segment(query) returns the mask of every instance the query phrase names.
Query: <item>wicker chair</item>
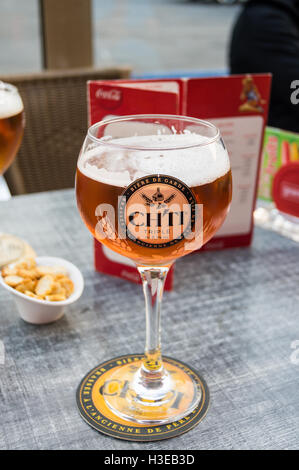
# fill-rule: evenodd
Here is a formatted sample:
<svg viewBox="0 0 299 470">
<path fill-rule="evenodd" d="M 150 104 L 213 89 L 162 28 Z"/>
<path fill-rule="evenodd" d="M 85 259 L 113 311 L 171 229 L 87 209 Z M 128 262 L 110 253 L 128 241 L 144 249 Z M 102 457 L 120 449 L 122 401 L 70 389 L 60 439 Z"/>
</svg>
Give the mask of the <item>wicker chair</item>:
<svg viewBox="0 0 299 470">
<path fill-rule="evenodd" d="M 87 129 L 87 113 L 86 82 L 90 79 L 114 79 L 127 78 L 131 75 L 129 68 L 119 68 L 106 69 L 87 69 L 44 72 L 40 74 L 21 76 L 0 76 L 1 80 L 11 83 L 17 86 L 24 102 L 26 125 L 24 136 L 18 155 L 5 177 L 12 194 L 21 194 L 73 187 L 77 157 Z"/>
</svg>

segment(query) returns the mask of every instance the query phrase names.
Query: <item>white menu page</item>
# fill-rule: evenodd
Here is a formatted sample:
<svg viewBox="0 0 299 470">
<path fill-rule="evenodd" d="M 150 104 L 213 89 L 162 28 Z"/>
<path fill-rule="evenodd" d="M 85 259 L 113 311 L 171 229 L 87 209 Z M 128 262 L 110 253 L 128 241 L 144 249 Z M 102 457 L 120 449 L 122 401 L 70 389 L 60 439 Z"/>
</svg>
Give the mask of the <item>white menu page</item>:
<svg viewBox="0 0 299 470">
<path fill-rule="evenodd" d="M 224 141 L 226 145 L 230 157 L 233 180 L 233 194 L 230 212 L 223 225 L 218 232 L 216 236 L 224 236 L 234 234 L 245 234 L 250 232 L 251 226 L 254 194 L 259 170 L 259 156 L 263 127 L 263 118 L 260 116 L 245 116 L 229 118 L 208 119 L 220 129 Z"/>
</svg>

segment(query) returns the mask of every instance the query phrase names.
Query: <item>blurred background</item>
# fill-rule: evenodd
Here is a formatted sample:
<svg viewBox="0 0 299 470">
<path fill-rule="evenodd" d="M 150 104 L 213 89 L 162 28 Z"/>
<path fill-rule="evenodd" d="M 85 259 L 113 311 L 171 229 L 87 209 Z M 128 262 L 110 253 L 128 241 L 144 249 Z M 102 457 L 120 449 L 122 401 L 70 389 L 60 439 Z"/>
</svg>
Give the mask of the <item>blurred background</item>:
<svg viewBox="0 0 299 470">
<path fill-rule="evenodd" d="M 227 68 L 227 50 L 232 25 L 240 9 L 240 2 L 229 0 L 209 1 L 186 0 L 91 0 L 93 66 L 102 67 L 126 64 L 131 66 L 133 74 L 142 74 L 154 72 L 189 72 L 203 70 L 223 70 Z M 0 74 L 39 72 L 43 66 L 40 15 L 40 5 L 38 0 L 1 0 L 0 31 Z"/>
</svg>

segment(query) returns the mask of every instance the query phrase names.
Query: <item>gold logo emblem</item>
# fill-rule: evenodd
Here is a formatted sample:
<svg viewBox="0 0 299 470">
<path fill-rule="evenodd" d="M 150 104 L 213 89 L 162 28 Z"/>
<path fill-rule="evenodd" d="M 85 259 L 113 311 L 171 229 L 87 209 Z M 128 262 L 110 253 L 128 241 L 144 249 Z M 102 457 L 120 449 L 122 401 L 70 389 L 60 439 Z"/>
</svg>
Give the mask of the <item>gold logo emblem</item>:
<svg viewBox="0 0 299 470">
<path fill-rule="evenodd" d="M 123 236 L 127 237 L 133 242 L 145 247 L 152 248 L 163 248 L 177 243 L 184 239 L 192 231 L 195 221 L 195 210 L 196 200 L 194 194 L 188 186 L 176 178 L 165 175 L 152 175 L 136 180 L 130 185 L 126 189 L 122 195 L 119 207 L 119 226 L 123 232 Z"/>
</svg>

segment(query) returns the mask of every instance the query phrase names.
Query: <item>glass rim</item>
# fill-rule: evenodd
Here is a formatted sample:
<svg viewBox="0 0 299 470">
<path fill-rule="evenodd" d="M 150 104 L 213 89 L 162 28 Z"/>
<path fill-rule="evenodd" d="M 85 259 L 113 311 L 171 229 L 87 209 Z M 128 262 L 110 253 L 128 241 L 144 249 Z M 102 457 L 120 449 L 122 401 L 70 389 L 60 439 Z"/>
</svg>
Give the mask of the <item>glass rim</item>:
<svg viewBox="0 0 299 470">
<path fill-rule="evenodd" d="M 126 149 L 148 151 L 182 150 L 192 148 L 203 147 L 212 144 L 220 138 L 220 130 L 215 125 L 208 121 L 191 117 L 179 115 L 155 114 L 138 114 L 134 115 L 129 115 L 117 117 L 109 119 L 105 119 L 94 124 L 88 128 L 87 134 L 90 139 L 99 144 L 104 146 L 108 146 L 112 148 Z M 118 144 L 110 142 L 103 137 L 99 138 L 94 136 L 92 133 L 93 130 L 105 125 L 112 123 L 131 121 L 138 119 L 168 119 L 180 121 L 187 121 L 191 123 L 203 126 L 214 130 L 216 134 L 212 137 L 208 137 L 205 142 L 187 145 L 183 145 L 151 147 L 131 145 Z"/>
</svg>

